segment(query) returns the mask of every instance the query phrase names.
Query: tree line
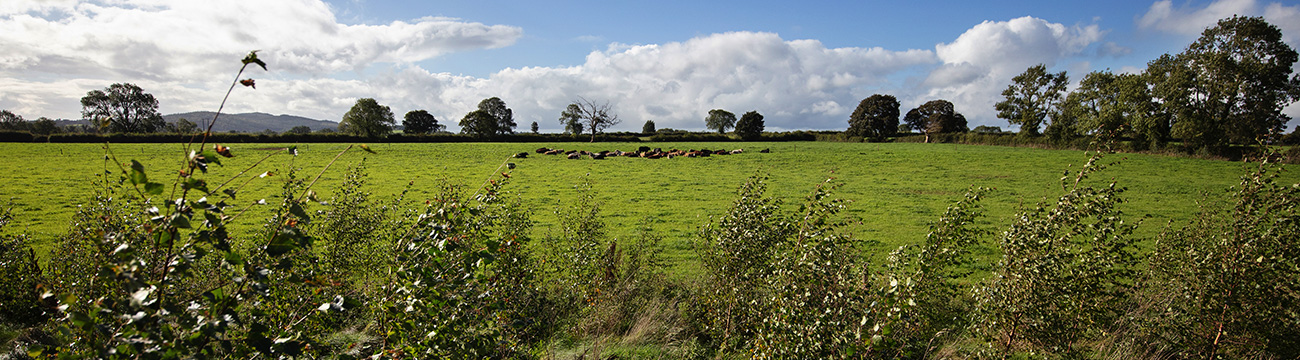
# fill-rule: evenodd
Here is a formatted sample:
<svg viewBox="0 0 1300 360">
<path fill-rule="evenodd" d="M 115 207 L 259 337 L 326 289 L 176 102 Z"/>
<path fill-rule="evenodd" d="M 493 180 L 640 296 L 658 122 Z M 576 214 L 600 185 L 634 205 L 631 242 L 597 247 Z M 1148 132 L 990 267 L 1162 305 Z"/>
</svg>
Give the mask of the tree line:
<svg viewBox="0 0 1300 360">
<path fill-rule="evenodd" d="M 1012 79 L 1012 83 L 1002 92 L 1003 100 L 994 105 L 999 117 L 1020 128 L 1019 135 L 1027 137 L 1045 136 L 1049 143 L 1067 143 L 1082 137 L 1127 139 L 1130 147 L 1137 150 L 1158 149 L 1177 141 L 1185 150 L 1211 154 L 1221 154 L 1228 146 L 1276 140 L 1290 117 L 1282 113 L 1282 109 L 1300 98 L 1300 75 L 1292 75 L 1292 67 L 1297 60 L 1297 52 L 1282 41 L 1281 30 L 1261 18 L 1235 16 L 1220 21 L 1178 55 L 1166 54 L 1150 62 L 1142 73 L 1117 73 L 1107 70 L 1088 72 L 1073 91 L 1067 91 L 1070 81 L 1066 72 L 1050 73 L 1044 64 L 1034 65 Z M 881 141 L 893 135 L 898 122 L 898 102 L 893 96 L 877 94 L 863 100 L 850 117 L 847 135 Z M 908 112 L 901 130 L 918 130 L 929 138 L 932 133 L 965 132 L 965 119 L 945 100 L 934 100 Z M 977 132 L 1000 132 L 1000 128 L 980 126 Z"/>
</svg>

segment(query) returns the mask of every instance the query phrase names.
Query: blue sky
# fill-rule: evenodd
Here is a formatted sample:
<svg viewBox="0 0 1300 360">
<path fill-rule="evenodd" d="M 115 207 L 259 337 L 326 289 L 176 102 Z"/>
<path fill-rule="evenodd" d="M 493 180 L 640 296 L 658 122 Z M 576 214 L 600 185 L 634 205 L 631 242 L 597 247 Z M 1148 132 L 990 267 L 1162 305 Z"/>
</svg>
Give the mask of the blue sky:
<svg viewBox="0 0 1300 360">
<path fill-rule="evenodd" d="M 132 82 L 157 96 L 165 113 L 215 109 L 242 55 L 257 48 L 272 70 L 250 72 L 259 89 L 239 89 L 226 111 L 290 114 L 337 121 L 358 98 L 369 97 L 391 107 L 399 119 L 405 112 L 424 108 L 451 127 L 482 98 L 500 96 L 514 111 L 522 130 L 536 120 L 544 131 L 560 131 L 558 113 L 577 97 L 611 101 L 624 123 L 611 130 L 638 130 L 646 119 L 661 127 L 700 130 L 708 109 L 721 108 L 737 113 L 755 110 L 765 114 L 769 130 L 842 129 L 858 101 L 877 92 L 897 96 L 904 111 L 933 99 L 947 99 L 975 125 L 1010 126 L 991 109 L 1010 79 L 1031 65 L 1043 63 L 1077 81 L 1090 71 L 1135 72 L 1163 53 L 1178 53 L 1219 18 L 1235 15 L 1263 16 L 1281 29 L 1293 49 L 1300 34 L 1300 5 L 1293 1 L 1220 0 L 1216 1 L 893 1 L 686 1 L 628 2 L 562 1 L 190 0 L 6 0 L 0 3 L 0 107 L 26 117 L 79 118 L 81 95 L 117 82 Z M 1300 118 L 1300 107 L 1292 105 L 1285 112 Z"/>
</svg>

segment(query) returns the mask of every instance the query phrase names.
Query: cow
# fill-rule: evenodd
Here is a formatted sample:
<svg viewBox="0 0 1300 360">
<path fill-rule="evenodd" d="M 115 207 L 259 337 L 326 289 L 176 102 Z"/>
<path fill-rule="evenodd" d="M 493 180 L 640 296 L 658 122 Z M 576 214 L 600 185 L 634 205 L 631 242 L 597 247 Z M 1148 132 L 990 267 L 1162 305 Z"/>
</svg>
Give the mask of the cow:
<svg viewBox="0 0 1300 360">
<path fill-rule="evenodd" d="M 557 155 L 563 153 L 563 150 L 561 149 L 552 149 L 554 150 L 550 150 L 544 153 L 546 155 Z"/>
<path fill-rule="evenodd" d="M 770 153 L 770 149 L 766 148 L 765 149 L 758 151 L 761 153 Z"/>
<path fill-rule="evenodd" d="M 544 147 L 542 147 L 535 150 L 536 153 L 543 154 L 550 151 L 551 149 Z"/>
<path fill-rule="evenodd" d="M 528 154 L 527 152 L 519 152 L 521 153 L 514 154 L 513 157 L 514 158 L 527 158 Z"/>
<path fill-rule="evenodd" d="M 582 155 L 576 152 L 570 152 L 569 154 L 568 152 L 566 157 L 569 159 L 580 159 Z"/>
<path fill-rule="evenodd" d="M 743 153 L 743 149 L 737 149 L 730 151 L 730 154 L 739 154 Z"/>
</svg>

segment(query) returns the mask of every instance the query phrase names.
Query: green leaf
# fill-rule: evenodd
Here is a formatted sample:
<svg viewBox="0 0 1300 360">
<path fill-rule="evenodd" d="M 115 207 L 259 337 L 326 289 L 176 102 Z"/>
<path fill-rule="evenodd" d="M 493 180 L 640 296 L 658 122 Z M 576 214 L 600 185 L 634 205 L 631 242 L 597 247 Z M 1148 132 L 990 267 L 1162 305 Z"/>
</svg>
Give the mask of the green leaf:
<svg viewBox="0 0 1300 360">
<path fill-rule="evenodd" d="M 187 178 L 183 184 L 183 188 L 188 190 L 191 189 L 201 191 L 205 193 L 209 193 L 206 182 L 200 179 L 192 178 Z"/>
<path fill-rule="evenodd" d="M 160 183 L 156 183 L 150 182 L 145 184 L 144 192 L 148 194 L 155 195 L 159 195 L 163 193 L 165 186 Z"/>
<path fill-rule="evenodd" d="M 148 182 L 146 174 L 144 172 L 144 168 L 142 164 L 135 160 L 131 160 L 131 170 L 128 177 L 132 184 L 145 184 Z"/>
<path fill-rule="evenodd" d="M 244 265 L 244 261 L 243 256 L 236 252 L 226 252 L 224 258 L 225 262 L 231 265 L 236 266 L 240 266 Z"/>
<path fill-rule="evenodd" d="M 170 225 L 176 228 L 188 229 L 192 227 L 188 217 L 184 216 L 181 214 L 175 214 L 171 220 L 169 224 Z"/>
<path fill-rule="evenodd" d="M 246 65 L 251 63 L 259 65 L 265 71 L 267 70 L 266 63 L 262 61 L 258 58 L 256 53 L 261 50 L 254 50 L 249 53 L 246 57 L 242 59 L 242 63 Z"/>
<path fill-rule="evenodd" d="M 303 220 L 305 222 L 309 222 L 311 218 L 302 207 L 297 203 L 295 203 L 290 206 L 289 211 L 292 214 Z"/>
<path fill-rule="evenodd" d="M 272 256 L 279 256 L 289 252 L 297 248 L 299 244 L 299 236 L 296 231 L 282 230 L 274 236 L 266 248 L 266 252 Z"/>
<path fill-rule="evenodd" d="M 217 164 L 218 165 L 222 165 L 220 161 L 220 155 L 216 152 L 212 150 L 205 150 L 201 153 L 204 162 Z"/>
</svg>

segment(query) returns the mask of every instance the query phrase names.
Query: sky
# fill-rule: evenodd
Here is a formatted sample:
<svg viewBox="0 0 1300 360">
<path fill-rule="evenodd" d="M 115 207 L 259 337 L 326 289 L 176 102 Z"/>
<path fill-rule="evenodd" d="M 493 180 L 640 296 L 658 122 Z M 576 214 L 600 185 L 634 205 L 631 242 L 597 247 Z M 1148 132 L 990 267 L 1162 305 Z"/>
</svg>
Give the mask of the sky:
<svg viewBox="0 0 1300 360">
<path fill-rule="evenodd" d="M 249 69 L 239 77 L 256 79 L 257 89 L 238 87 L 224 108 L 227 113 L 262 112 L 336 121 L 360 98 L 372 98 L 391 108 L 399 124 L 406 111 L 426 110 L 451 129 L 484 98 L 499 97 L 511 108 L 522 132 L 535 120 L 543 132 L 562 132 L 558 114 L 569 104 L 580 98 L 610 103 L 622 122 L 608 131 L 639 131 L 647 119 L 661 128 L 702 130 L 709 109 L 762 113 L 769 131 L 843 129 L 856 104 L 875 93 L 897 96 L 903 112 L 934 99 L 950 100 L 973 126 L 986 125 L 1015 130 L 992 109 L 1013 77 L 1036 63 L 1068 74 L 1073 85 L 1091 71 L 1138 72 L 1163 53 L 1177 54 L 1219 19 L 1235 15 L 1260 16 L 1281 29 L 1288 45 L 1300 49 L 1300 2 L 1239 0 L 955 1 L 637 1 L 368 0 L 0 0 L 0 107 L 27 118 L 80 119 L 80 98 L 88 92 L 126 81 L 158 97 L 162 114 L 216 110 L 248 51 L 256 50 L 270 70 Z M 1284 113 L 1300 119 L 1300 105 L 1292 104 Z"/>
</svg>

